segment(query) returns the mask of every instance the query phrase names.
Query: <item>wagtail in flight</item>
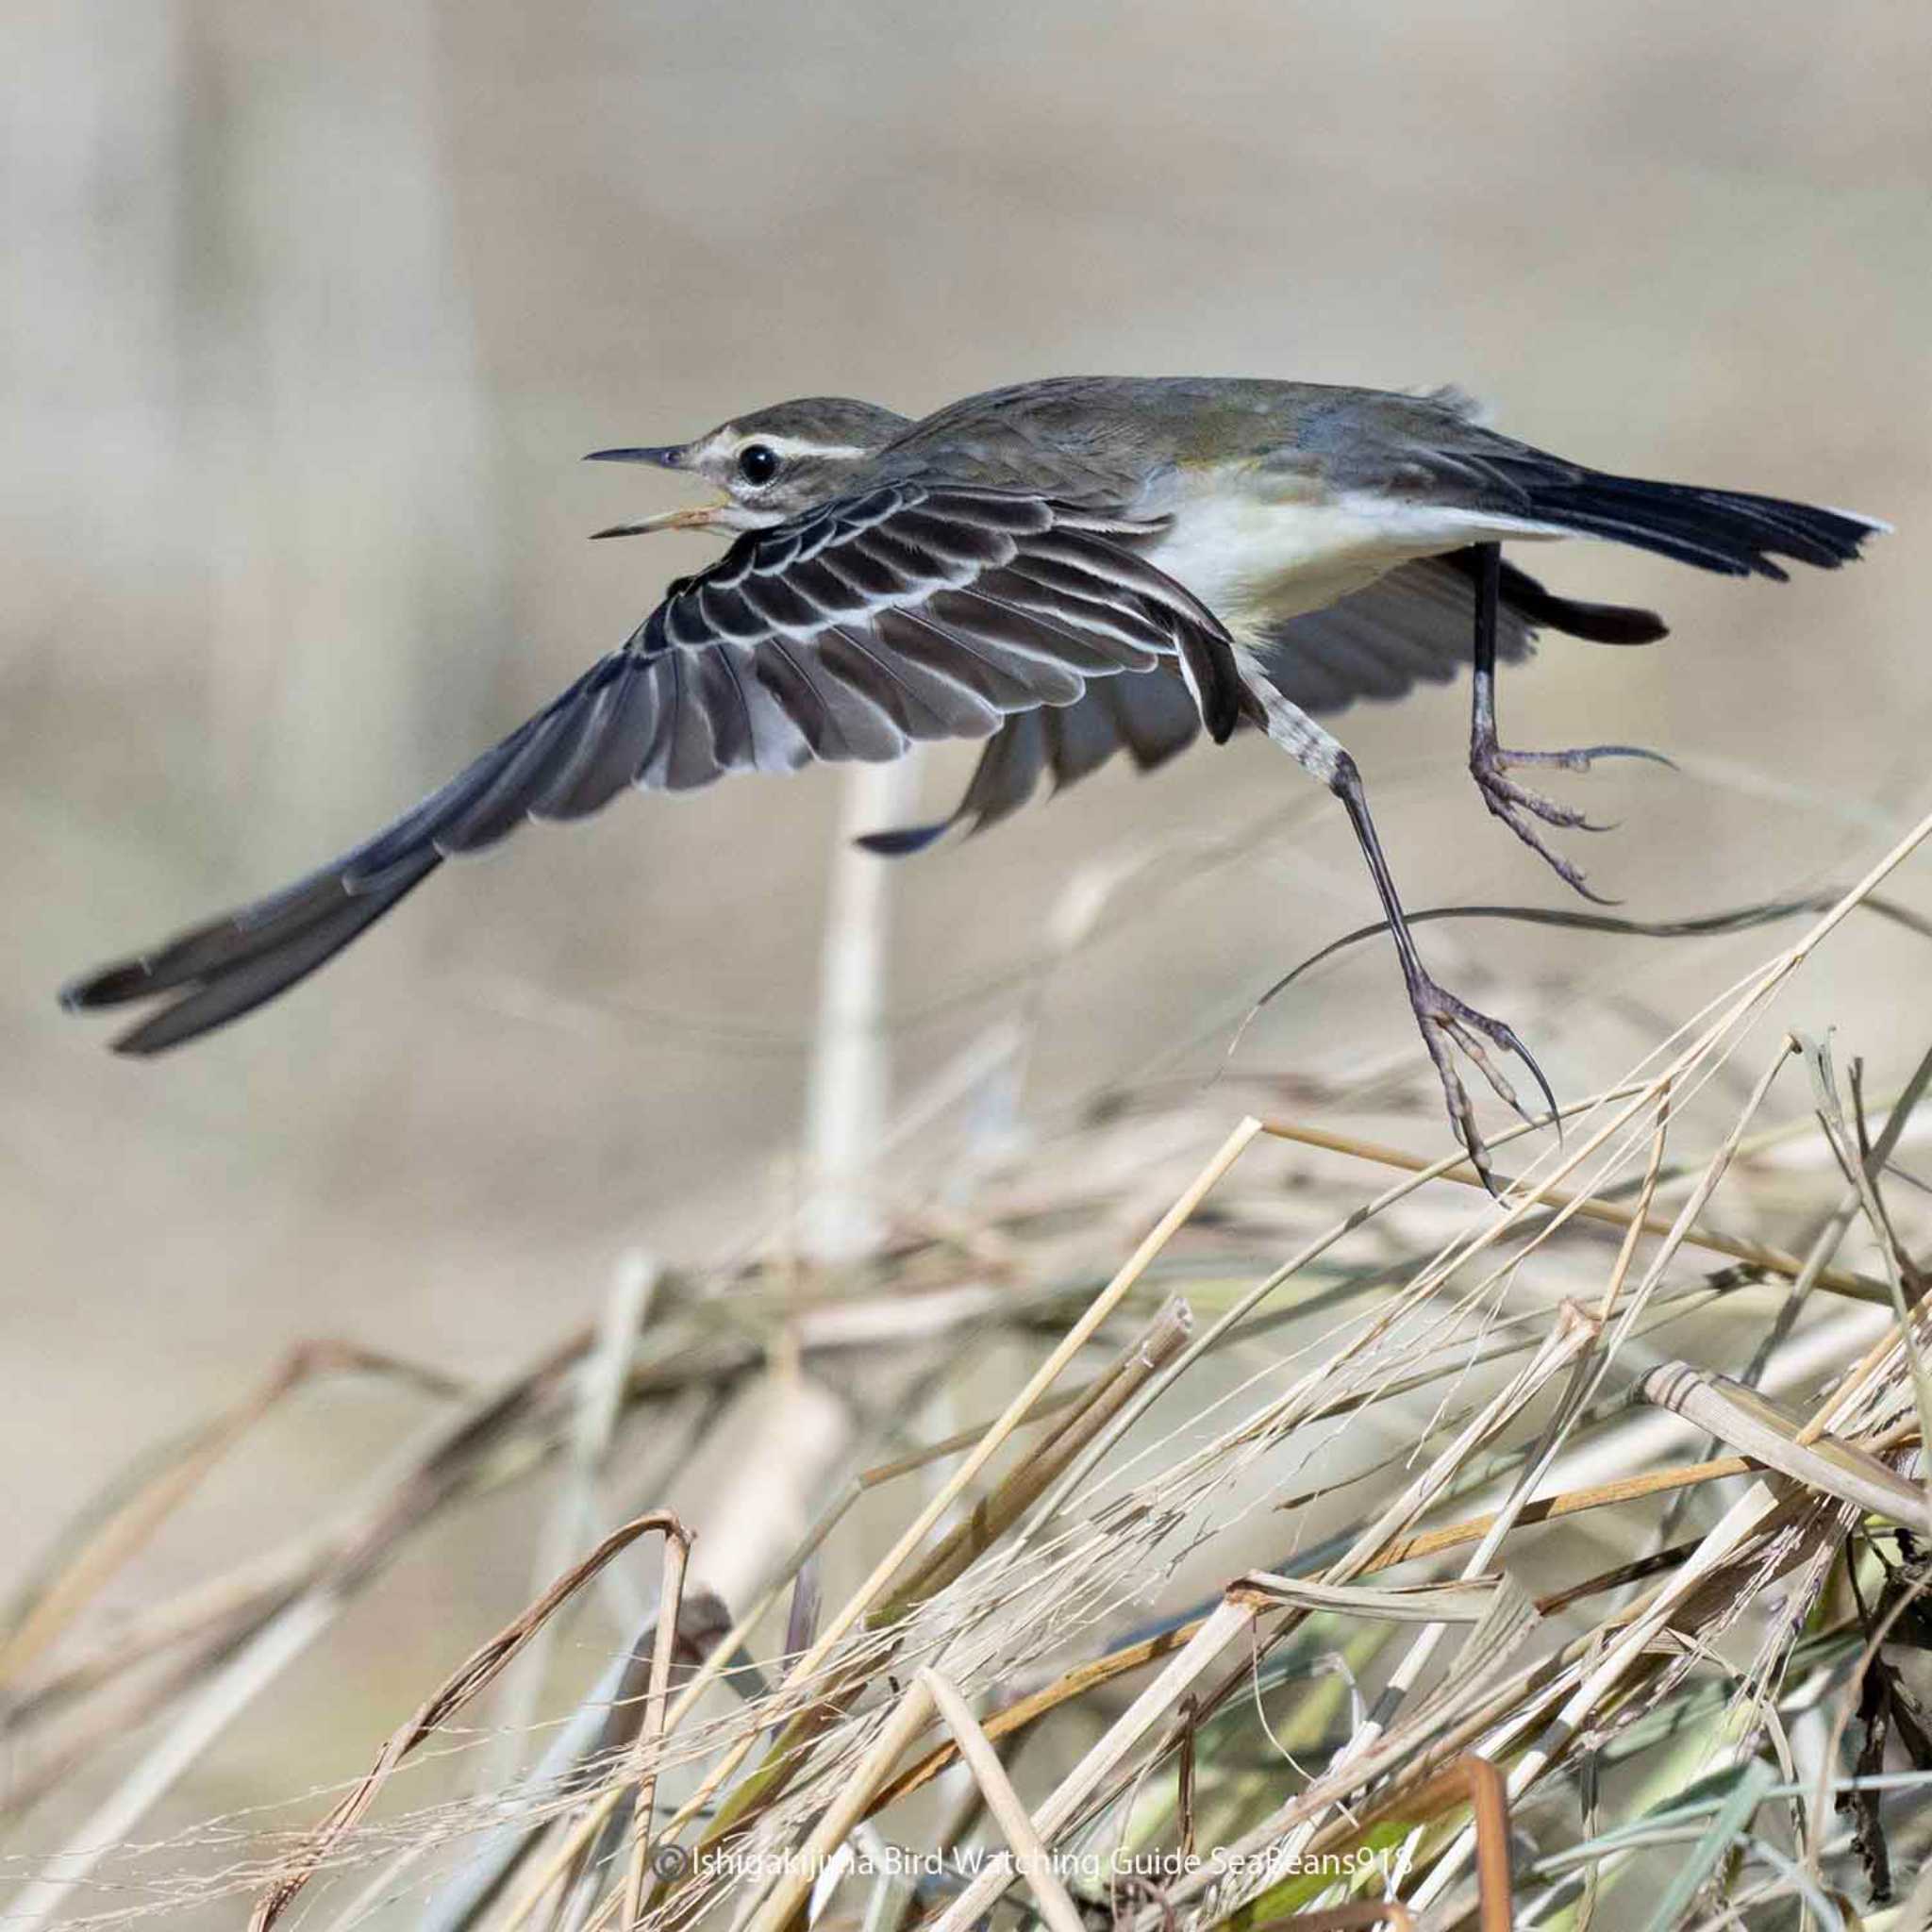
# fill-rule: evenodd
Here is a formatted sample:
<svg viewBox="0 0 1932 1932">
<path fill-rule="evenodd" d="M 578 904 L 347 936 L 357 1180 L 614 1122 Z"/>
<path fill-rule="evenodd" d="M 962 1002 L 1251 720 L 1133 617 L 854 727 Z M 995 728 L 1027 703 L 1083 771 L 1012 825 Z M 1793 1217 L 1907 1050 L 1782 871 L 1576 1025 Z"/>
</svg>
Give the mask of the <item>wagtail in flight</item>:
<svg viewBox="0 0 1932 1932">
<path fill-rule="evenodd" d="M 638 629 L 546 708 L 379 834 L 291 886 L 71 984 L 62 997 L 75 1010 L 158 1002 L 116 1048 L 143 1056 L 203 1035 L 277 995 L 346 946 L 451 857 L 491 845 L 526 818 L 569 819 L 593 811 L 624 789 L 691 791 L 734 771 L 789 772 L 817 760 L 891 760 L 921 741 L 976 739 L 986 746 L 958 810 L 943 824 L 880 833 L 874 849 L 903 854 L 953 825 L 984 826 L 1027 800 L 1043 776 L 1064 786 L 1124 751 L 1144 771 L 1193 741 L 1256 726 L 1337 795 L 1349 816 L 1391 933 L 1411 1007 L 1458 1133 L 1487 1177 L 1482 1143 L 1452 1054 L 1458 1049 L 1522 1111 L 1489 1046 L 1523 1058 L 1554 1111 L 1549 1087 L 1512 1029 L 1439 987 L 1420 960 L 1351 756 L 1316 717 L 1474 668 L 1470 768 L 1488 808 L 1579 891 L 1585 882 L 1536 829 L 1586 823 L 1509 775 L 1524 765 L 1579 770 L 1635 746 L 1522 753 L 1497 742 L 1495 664 L 1523 657 L 1538 628 L 1609 643 L 1645 643 L 1665 632 L 1649 611 L 1564 600 L 1500 558 L 1502 542 L 1583 536 L 1618 541 L 1718 573 L 1784 578 L 1777 557 L 1828 569 L 1852 559 L 1882 523 L 1775 498 L 1595 473 L 1484 427 L 1464 396 L 1221 378 L 1067 378 L 1025 383 L 964 399 L 916 422 L 853 399 L 806 398 L 736 417 L 687 443 L 593 453 L 687 474 L 721 492 L 717 500 L 597 534 L 698 528 L 730 540 L 721 559 L 674 583 Z"/>
</svg>

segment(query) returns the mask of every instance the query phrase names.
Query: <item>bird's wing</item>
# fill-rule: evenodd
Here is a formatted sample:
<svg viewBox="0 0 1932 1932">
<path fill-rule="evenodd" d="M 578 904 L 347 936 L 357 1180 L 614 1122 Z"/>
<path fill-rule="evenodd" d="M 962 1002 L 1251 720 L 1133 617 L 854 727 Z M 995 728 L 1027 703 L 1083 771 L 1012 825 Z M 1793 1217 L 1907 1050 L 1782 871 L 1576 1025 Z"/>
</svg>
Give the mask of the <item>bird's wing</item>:
<svg viewBox="0 0 1932 1932">
<path fill-rule="evenodd" d="M 1262 643 L 1257 654 L 1271 681 L 1293 703 L 1310 713 L 1335 712 L 1359 697 L 1394 699 L 1422 682 L 1445 682 L 1472 658 L 1475 553 L 1464 551 L 1409 563 L 1333 606 L 1286 621 Z M 958 808 L 943 821 L 871 834 L 861 842 L 889 857 L 919 851 L 957 827 L 974 833 L 1004 819 L 1032 799 L 1047 779 L 1056 791 L 1090 774 L 1124 749 L 1143 773 L 1163 764 L 1192 743 L 1200 729 L 1197 710 L 1175 678 L 1156 675 L 1095 684 L 1072 707 L 1011 718 L 988 743 Z M 1665 634 L 1661 622 L 1645 610 L 1565 600 L 1506 562 L 1498 619 L 1498 657 L 1507 662 L 1526 657 L 1539 626 L 1604 642 L 1646 642 Z"/>
<path fill-rule="evenodd" d="M 985 746 L 959 804 L 946 819 L 863 834 L 858 842 L 883 857 L 900 857 L 924 850 L 958 827 L 975 834 L 1004 820 L 1034 799 L 1045 778 L 1055 793 L 1092 773 L 1124 749 L 1141 773 L 1154 770 L 1190 746 L 1200 734 L 1199 714 L 1186 688 L 1173 675 L 1157 674 L 1096 683 L 1074 705 L 1009 718 Z"/>
<path fill-rule="evenodd" d="M 557 700 L 383 832 L 284 891 L 186 932 L 155 951 L 102 969 L 67 988 L 64 1004 L 82 1010 L 175 996 L 114 1044 L 126 1053 L 152 1054 L 242 1016 L 314 970 L 397 903 L 447 857 L 490 846 L 527 818 L 571 819 L 594 810 L 626 787 L 687 791 L 736 770 L 787 771 L 816 759 L 891 760 L 918 740 L 991 737 L 1013 713 L 1076 704 L 1092 681 L 1179 660 L 1210 727 L 1223 738 L 1233 726 L 1240 684 L 1224 631 L 1192 596 L 1136 553 L 1159 526 L 1070 507 L 1039 496 L 908 482 L 855 494 L 738 540 L 716 564 L 677 583 L 625 646 L 604 658 Z"/>
</svg>

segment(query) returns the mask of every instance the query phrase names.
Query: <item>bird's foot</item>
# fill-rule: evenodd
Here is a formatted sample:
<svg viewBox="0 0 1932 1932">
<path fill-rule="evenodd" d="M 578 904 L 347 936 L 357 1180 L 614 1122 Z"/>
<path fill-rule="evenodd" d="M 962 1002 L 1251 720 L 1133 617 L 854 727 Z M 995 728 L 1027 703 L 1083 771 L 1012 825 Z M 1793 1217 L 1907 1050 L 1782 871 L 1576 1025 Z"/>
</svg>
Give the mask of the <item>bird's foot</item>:
<svg viewBox="0 0 1932 1932">
<path fill-rule="evenodd" d="M 1498 1193 L 1485 1144 L 1475 1124 L 1474 1106 L 1455 1064 L 1454 1053 L 1458 1050 L 1470 1059 L 1498 1096 L 1525 1122 L 1535 1122 L 1506 1076 L 1485 1050 L 1485 1042 L 1521 1059 L 1533 1077 L 1548 1108 L 1550 1122 L 1559 1118 L 1555 1095 L 1539 1064 L 1511 1026 L 1474 1008 L 1436 984 L 1419 967 L 1406 974 L 1409 999 L 1426 1048 L 1441 1082 L 1451 1124 L 1462 1141 L 1476 1172 L 1492 1195 Z"/>
<path fill-rule="evenodd" d="M 1472 748 L 1469 768 L 1490 811 L 1507 825 L 1580 895 L 1602 906 L 1619 903 L 1591 890 L 1580 870 L 1546 843 L 1530 818 L 1558 828 L 1598 832 L 1611 828 L 1590 821 L 1584 812 L 1563 806 L 1507 775 L 1513 766 L 1541 765 L 1574 772 L 1588 772 L 1595 759 L 1617 757 L 1639 758 L 1675 768 L 1662 754 L 1638 746 L 1611 744 L 1543 752 L 1509 750 L 1491 741 Z"/>
</svg>

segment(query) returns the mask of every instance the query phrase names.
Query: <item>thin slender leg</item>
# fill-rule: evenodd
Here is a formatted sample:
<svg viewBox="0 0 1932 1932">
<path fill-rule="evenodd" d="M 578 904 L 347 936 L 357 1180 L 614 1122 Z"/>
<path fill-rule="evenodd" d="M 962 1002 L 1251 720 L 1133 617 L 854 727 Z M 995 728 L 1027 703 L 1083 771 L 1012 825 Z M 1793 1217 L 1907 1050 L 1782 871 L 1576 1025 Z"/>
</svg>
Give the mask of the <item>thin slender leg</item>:
<svg viewBox="0 0 1932 1932">
<path fill-rule="evenodd" d="M 1484 1041 L 1520 1058 L 1534 1077 L 1554 1119 L 1557 1110 L 1554 1093 L 1537 1062 L 1510 1025 L 1467 1005 L 1437 984 L 1424 967 L 1374 826 L 1356 762 L 1335 738 L 1282 695 L 1252 659 L 1240 653 L 1246 690 L 1269 736 L 1339 797 L 1347 812 L 1393 939 L 1408 999 L 1425 1047 L 1441 1082 L 1449 1118 L 1483 1181 L 1494 1192 L 1491 1170 L 1468 1092 L 1455 1066 L 1454 1051 L 1464 1053 L 1501 1099 L 1525 1120 L 1533 1118 L 1484 1048 Z"/>
<path fill-rule="evenodd" d="M 1545 752 L 1507 750 L 1498 742 L 1495 703 L 1496 637 L 1500 579 L 1500 545 L 1488 543 L 1475 546 L 1478 560 L 1474 646 L 1474 675 L 1469 767 L 1489 809 L 1552 867 L 1558 876 L 1584 897 L 1604 906 L 1618 903 L 1593 891 L 1574 865 L 1551 849 L 1530 821 L 1530 815 L 1555 827 L 1598 831 L 1609 828 L 1591 823 L 1583 812 L 1564 807 L 1506 775 L 1513 765 L 1545 765 L 1581 773 L 1599 758 L 1634 757 L 1670 765 L 1671 760 L 1653 751 L 1629 745 L 1608 744 Z"/>
</svg>

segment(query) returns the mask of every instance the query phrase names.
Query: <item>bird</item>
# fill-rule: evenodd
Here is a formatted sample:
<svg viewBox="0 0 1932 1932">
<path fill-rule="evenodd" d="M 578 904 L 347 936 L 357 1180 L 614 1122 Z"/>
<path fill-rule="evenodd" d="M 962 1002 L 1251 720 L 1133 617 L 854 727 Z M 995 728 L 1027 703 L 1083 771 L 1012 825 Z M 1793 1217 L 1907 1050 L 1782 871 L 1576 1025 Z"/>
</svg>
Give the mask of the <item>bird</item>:
<svg viewBox="0 0 1932 1932">
<path fill-rule="evenodd" d="M 1093 376 L 1032 380 L 970 396 L 916 419 L 857 398 L 807 396 L 735 416 L 684 443 L 597 449 L 588 459 L 655 466 L 710 487 L 712 500 L 596 531 L 604 539 L 678 528 L 726 539 L 721 558 L 669 583 L 643 623 L 541 711 L 374 837 L 282 890 L 70 982 L 60 996 L 72 1011 L 146 1006 L 115 1049 L 147 1057 L 209 1033 L 288 991 L 392 909 L 449 858 L 492 846 L 526 819 L 569 820 L 595 810 L 624 790 L 690 791 L 741 770 L 784 774 L 819 761 L 890 761 L 924 741 L 977 740 L 985 748 L 956 811 L 932 824 L 883 828 L 861 842 L 890 858 L 998 823 L 1039 792 L 1077 782 L 1121 753 L 1149 772 L 1198 741 L 1258 730 L 1337 796 L 1360 847 L 1451 1124 L 1485 1182 L 1494 1181 L 1457 1054 L 1519 1114 L 1533 1119 L 1499 1061 L 1521 1060 L 1556 1121 L 1555 1092 L 1514 1027 L 1451 994 L 1424 967 L 1353 757 L 1320 719 L 1360 698 L 1388 700 L 1473 667 L 1469 768 L 1487 808 L 1577 891 L 1595 894 L 1538 827 L 1599 829 L 1510 774 L 1524 766 L 1586 771 L 1603 758 L 1658 756 L 1633 744 L 1514 751 L 1497 737 L 1496 666 L 1524 658 L 1541 630 L 1608 644 L 1642 645 L 1666 634 L 1652 611 L 1563 598 L 1502 557 L 1502 545 L 1581 537 L 1620 542 L 1714 573 L 1786 580 L 1781 559 L 1829 569 L 1855 559 L 1884 522 L 1771 496 L 1609 475 L 1496 431 L 1459 389 L 1410 391 L 1248 378 Z"/>
</svg>

